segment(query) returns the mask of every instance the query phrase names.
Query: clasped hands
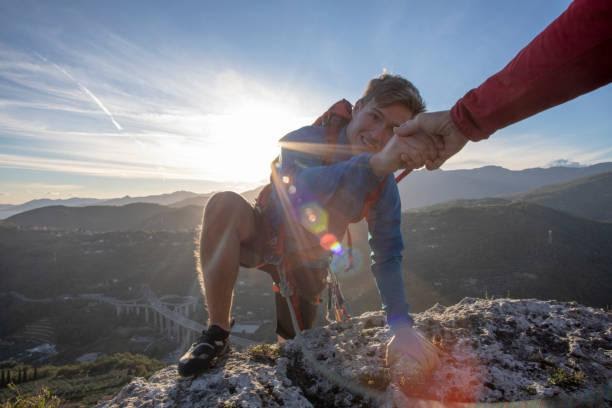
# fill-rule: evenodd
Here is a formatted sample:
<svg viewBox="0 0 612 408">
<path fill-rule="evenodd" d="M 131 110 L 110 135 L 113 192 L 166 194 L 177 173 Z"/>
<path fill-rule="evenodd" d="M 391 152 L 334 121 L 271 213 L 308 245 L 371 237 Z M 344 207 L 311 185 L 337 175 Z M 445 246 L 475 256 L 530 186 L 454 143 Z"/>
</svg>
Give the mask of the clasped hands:
<svg viewBox="0 0 612 408">
<path fill-rule="evenodd" d="M 467 137 L 461 133 L 452 120 L 449 111 L 439 111 L 441 112 L 422 113 L 398 127 L 394 128 L 394 134 L 382 150 L 373 155 L 371 159 L 372 168 L 377 175 L 383 175 L 391 173 L 402 168 L 411 170 L 420 168 L 424 166 L 429 170 L 437 169 L 447 160 L 462 149 L 468 141 Z"/>
</svg>

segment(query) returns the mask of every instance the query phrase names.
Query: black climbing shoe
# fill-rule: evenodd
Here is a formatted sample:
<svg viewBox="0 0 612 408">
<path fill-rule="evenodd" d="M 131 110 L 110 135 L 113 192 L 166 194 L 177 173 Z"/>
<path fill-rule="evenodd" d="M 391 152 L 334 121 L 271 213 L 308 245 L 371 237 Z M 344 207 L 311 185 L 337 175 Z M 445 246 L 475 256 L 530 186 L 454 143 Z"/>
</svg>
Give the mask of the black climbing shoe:
<svg viewBox="0 0 612 408">
<path fill-rule="evenodd" d="M 184 377 L 195 376 L 209 369 L 217 359 L 225 355 L 229 350 L 229 332 L 215 325 L 211 325 L 208 329 L 203 331 L 199 339 L 194 343 L 190 347 L 180 359 L 178 365 L 178 371 L 179 375 Z"/>
</svg>

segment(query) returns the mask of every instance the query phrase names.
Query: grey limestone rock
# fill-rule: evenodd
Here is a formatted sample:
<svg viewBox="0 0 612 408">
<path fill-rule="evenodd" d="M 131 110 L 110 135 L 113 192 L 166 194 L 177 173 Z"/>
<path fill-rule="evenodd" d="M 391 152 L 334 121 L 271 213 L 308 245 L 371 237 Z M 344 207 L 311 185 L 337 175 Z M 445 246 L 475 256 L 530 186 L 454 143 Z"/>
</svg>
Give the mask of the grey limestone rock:
<svg viewBox="0 0 612 408">
<path fill-rule="evenodd" d="M 392 335 L 381 312 L 366 313 L 349 321 L 312 329 L 281 347 L 268 345 L 241 352 L 232 352 L 220 366 L 194 379 L 179 379 L 175 366 L 169 366 L 148 379 L 136 378 L 111 400 L 101 403 L 99 407 L 272 407 L 276 406 L 309 407 L 410 406 L 429 407 L 486 405 L 509 401 L 508 406 L 524 406 L 518 401 L 539 400 L 540 406 L 603 406 L 611 404 L 612 344 L 612 315 L 608 312 L 575 304 L 551 301 L 503 299 L 489 300 L 467 298 L 449 308 L 439 305 L 414 316 L 417 327 L 438 347 L 442 364 L 430 377 L 417 381 L 406 381 L 406 366 L 384 367 L 385 345 Z"/>
</svg>

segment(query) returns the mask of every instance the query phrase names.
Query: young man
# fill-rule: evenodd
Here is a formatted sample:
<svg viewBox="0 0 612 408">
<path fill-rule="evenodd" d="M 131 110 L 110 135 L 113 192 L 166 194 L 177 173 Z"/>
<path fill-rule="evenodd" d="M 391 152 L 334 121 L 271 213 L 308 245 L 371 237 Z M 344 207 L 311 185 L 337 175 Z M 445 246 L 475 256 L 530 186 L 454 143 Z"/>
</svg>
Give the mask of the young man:
<svg viewBox="0 0 612 408">
<path fill-rule="evenodd" d="M 400 196 L 392 173 L 401 168 L 416 169 L 437 158 L 437 148 L 430 137 L 401 138 L 393 134 L 395 128 L 424 110 L 425 106 L 417 89 L 402 77 L 384 74 L 370 81 L 362 98 L 357 101 L 346 126 L 341 127 L 330 144 L 329 126 L 307 126 L 290 133 L 281 139 L 281 159 L 273 169 L 272 186 L 268 202 L 255 208 L 238 194 L 230 192 L 218 193 L 211 198 L 205 210 L 201 239 L 201 269 L 209 315 L 209 328 L 180 359 L 178 369 L 182 376 L 196 375 L 208 369 L 212 361 L 227 352 L 233 289 L 240 265 L 253 267 L 268 263 L 279 255 L 279 241 L 283 267 L 296 293 L 294 305 L 298 308 L 301 328 L 310 328 L 315 320 L 317 298 L 324 288 L 331 247 L 340 243 L 349 223 L 359 221 L 366 211 L 372 253 L 372 269 L 382 300 L 388 323 L 395 334 L 387 348 L 389 362 L 400 356 L 409 356 L 425 371 L 431 371 L 439 362 L 432 346 L 413 329 L 405 297 L 401 266 L 403 243 L 400 229 L 401 215 Z M 288 306 L 277 293 L 277 332 L 280 337 L 290 338 L 295 335 Z M 279 281 L 278 268 L 270 270 L 275 283 Z M 365 212 L 364 206 L 369 197 L 370 204 Z"/>
</svg>

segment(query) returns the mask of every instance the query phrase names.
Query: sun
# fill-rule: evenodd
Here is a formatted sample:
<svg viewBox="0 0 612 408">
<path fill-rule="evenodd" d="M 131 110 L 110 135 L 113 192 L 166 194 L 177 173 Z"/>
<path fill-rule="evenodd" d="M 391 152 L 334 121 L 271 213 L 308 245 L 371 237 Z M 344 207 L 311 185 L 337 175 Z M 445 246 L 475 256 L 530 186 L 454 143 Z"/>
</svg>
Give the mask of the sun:
<svg viewBox="0 0 612 408">
<path fill-rule="evenodd" d="M 211 119 L 207 130 L 209 135 L 205 144 L 202 145 L 201 158 L 196 166 L 211 179 L 222 181 L 254 182 L 267 179 L 270 173 L 270 164 L 280 151 L 278 141 L 282 137 L 289 132 L 309 124 L 312 120 L 292 109 L 277 102 L 270 102 L 261 101 L 239 107 L 227 113 Z"/>
</svg>

